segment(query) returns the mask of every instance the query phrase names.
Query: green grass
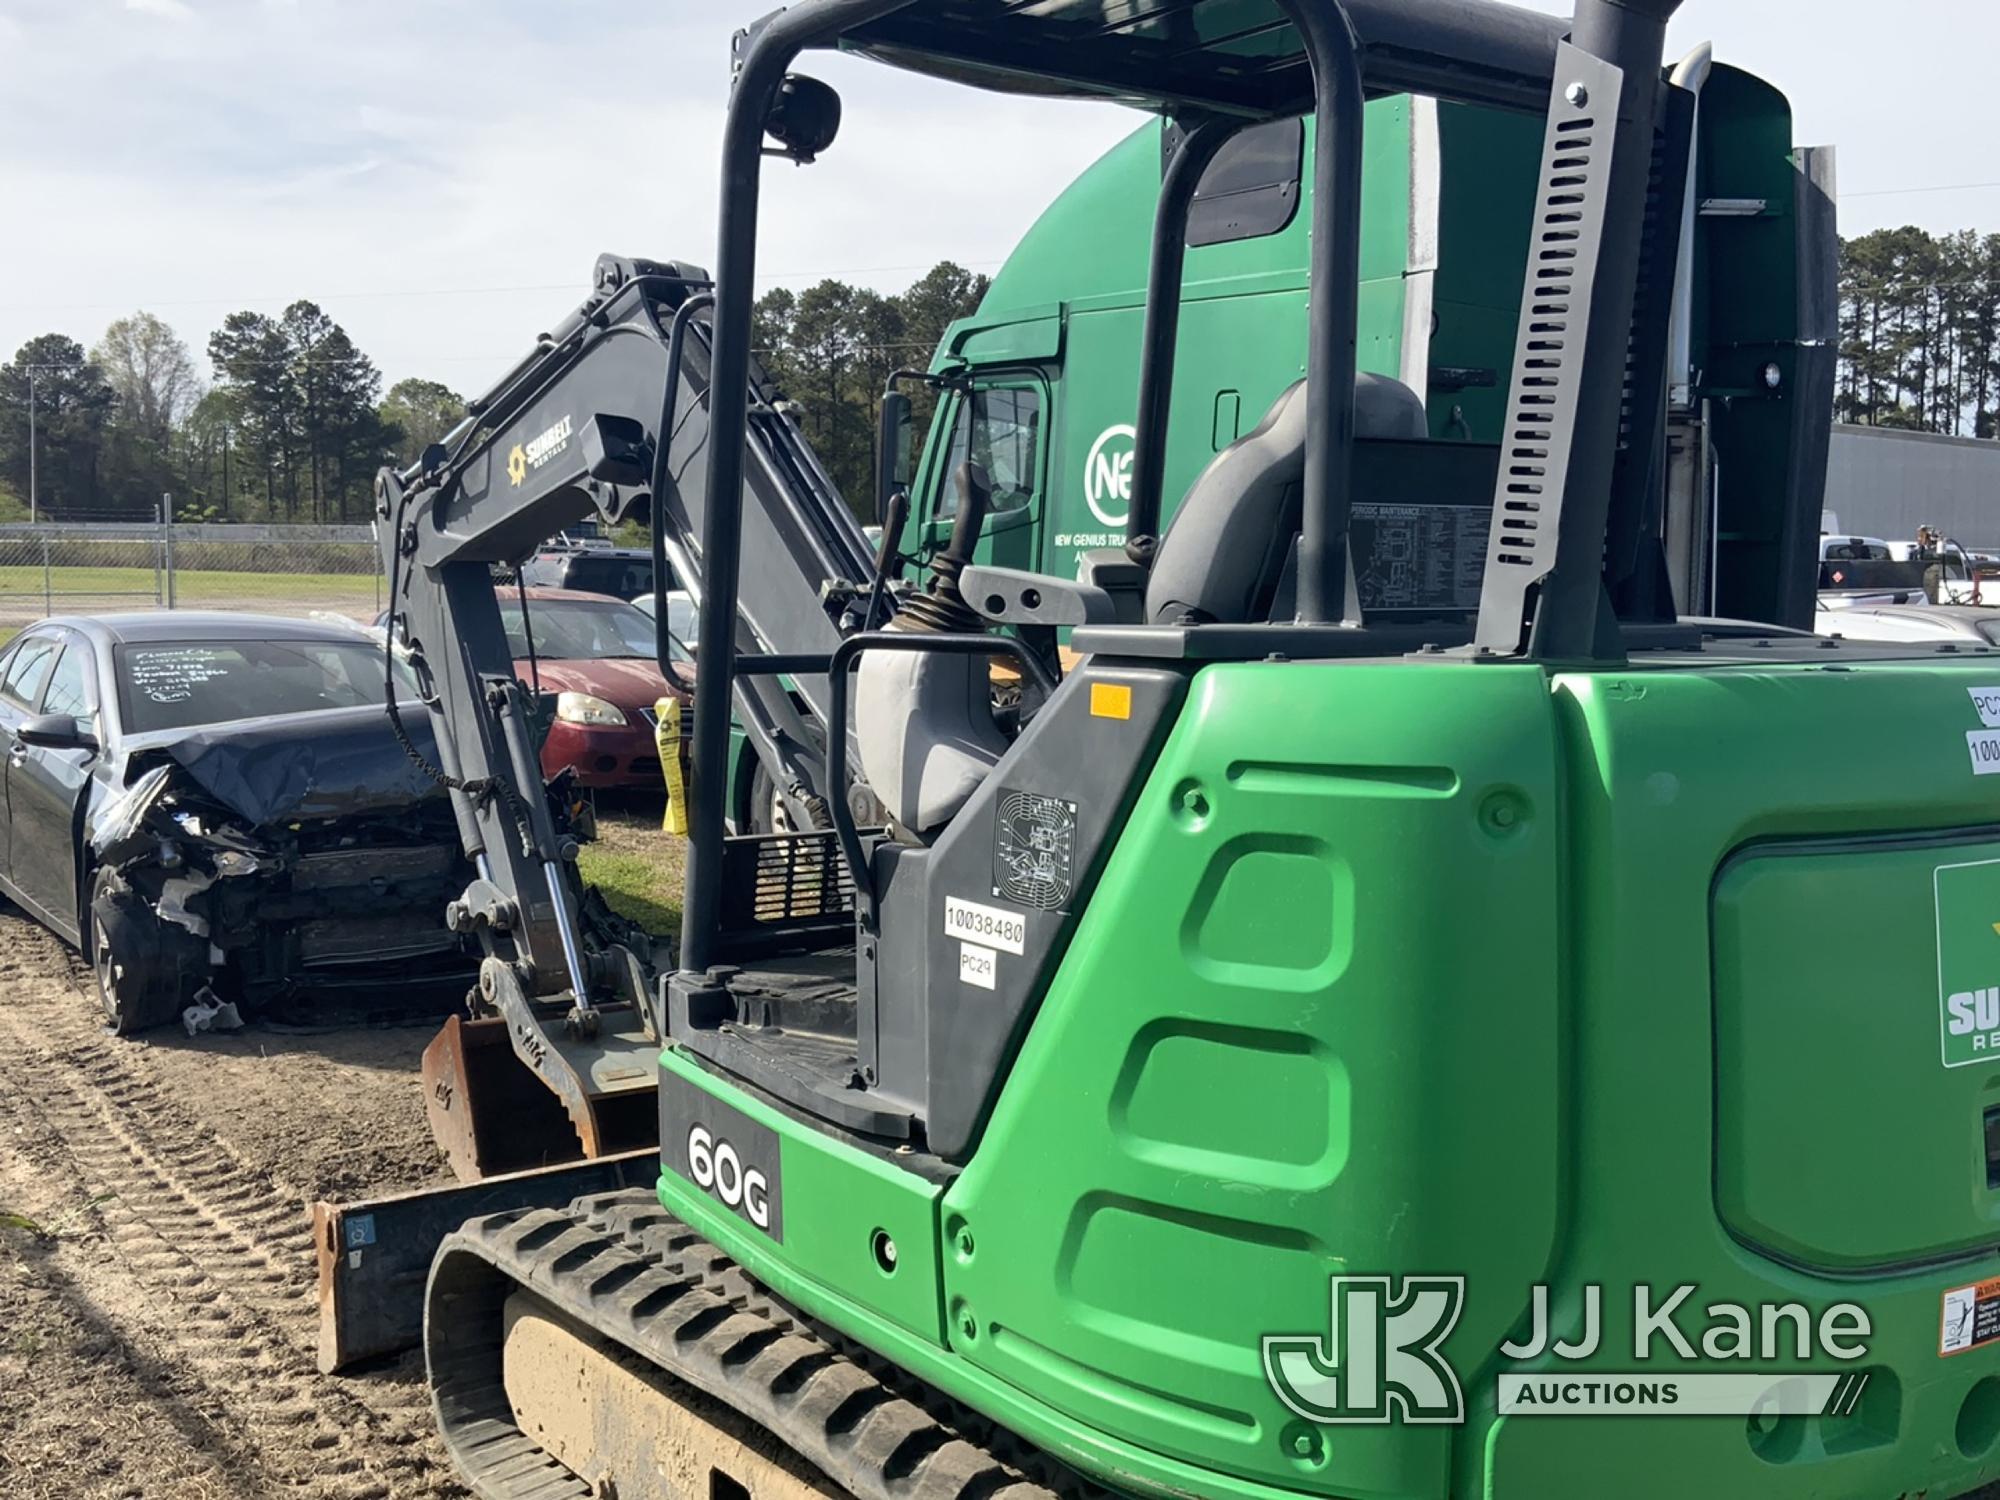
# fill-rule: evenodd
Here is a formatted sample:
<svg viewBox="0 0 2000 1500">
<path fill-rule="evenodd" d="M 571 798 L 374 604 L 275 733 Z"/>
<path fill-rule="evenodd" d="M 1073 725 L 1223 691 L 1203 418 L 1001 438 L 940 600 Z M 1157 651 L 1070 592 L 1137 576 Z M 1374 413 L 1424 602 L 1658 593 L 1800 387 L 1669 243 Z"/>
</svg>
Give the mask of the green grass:
<svg viewBox="0 0 2000 1500">
<path fill-rule="evenodd" d="M 578 868 L 586 882 L 599 887 L 611 908 L 656 936 L 677 936 L 680 929 L 686 842 L 661 830 L 657 798 L 633 799 L 630 804 L 611 805 L 608 799 L 599 799 L 597 840 L 580 848 Z"/>
<path fill-rule="evenodd" d="M 373 609 L 377 594 L 377 580 L 369 574 L 281 573 L 181 570 L 175 577 L 175 603 L 182 608 L 240 608 L 259 603 Z M 46 594 L 58 611 L 84 604 L 91 595 L 104 599 L 121 596 L 127 605 L 143 604 L 154 596 L 157 576 L 151 568 L 58 566 L 45 571 L 38 565 L 0 565 L 0 599 L 39 601 Z"/>
</svg>

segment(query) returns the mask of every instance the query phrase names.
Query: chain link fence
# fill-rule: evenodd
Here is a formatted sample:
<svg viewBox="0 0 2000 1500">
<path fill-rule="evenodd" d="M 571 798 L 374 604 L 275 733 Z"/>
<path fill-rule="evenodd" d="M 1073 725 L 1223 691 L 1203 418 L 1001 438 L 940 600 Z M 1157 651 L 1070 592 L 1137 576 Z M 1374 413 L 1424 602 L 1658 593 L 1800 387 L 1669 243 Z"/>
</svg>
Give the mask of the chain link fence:
<svg viewBox="0 0 2000 1500">
<path fill-rule="evenodd" d="M 0 524 L 0 639 L 45 616 L 161 609 L 228 610 L 302 617 L 337 615 L 370 623 L 383 607 L 385 591 L 377 552 L 368 527 L 145 524 L 126 523 Z"/>
</svg>

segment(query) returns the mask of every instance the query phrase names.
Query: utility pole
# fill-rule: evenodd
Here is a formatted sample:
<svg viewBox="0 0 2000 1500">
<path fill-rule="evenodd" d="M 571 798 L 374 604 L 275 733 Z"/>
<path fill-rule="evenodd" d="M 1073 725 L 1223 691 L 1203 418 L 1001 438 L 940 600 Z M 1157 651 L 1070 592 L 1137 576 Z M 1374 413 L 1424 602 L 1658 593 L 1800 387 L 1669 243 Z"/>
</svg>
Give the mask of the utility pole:
<svg viewBox="0 0 2000 1500">
<path fill-rule="evenodd" d="M 38 522 L 37 412 L 37 378 L 40 367 L 30 364 L 28 368 L 29 396 L 29 416 L 30 498 L 31 524 Z"/>
<path fill-rule="evenodd" d="M 160 505 L 160 513 L 162 533 L 162 560 L 165 590 L 165 604 L 168 609 L 176 608 L 176 584 L 173 527 L 173 505 L 171 493 L 162 493 Z"/>
<path fill-rule="evenodd" d="M 28 379 L 29 399 L 29 457 L 30 461 L 29 496 L 31 523 L 39 520 L 38 471 L 38 383 L 40 375 L 58 373 L 73 367 L 59 364 L 30 363 L 23 366 Z"/>
</svg>

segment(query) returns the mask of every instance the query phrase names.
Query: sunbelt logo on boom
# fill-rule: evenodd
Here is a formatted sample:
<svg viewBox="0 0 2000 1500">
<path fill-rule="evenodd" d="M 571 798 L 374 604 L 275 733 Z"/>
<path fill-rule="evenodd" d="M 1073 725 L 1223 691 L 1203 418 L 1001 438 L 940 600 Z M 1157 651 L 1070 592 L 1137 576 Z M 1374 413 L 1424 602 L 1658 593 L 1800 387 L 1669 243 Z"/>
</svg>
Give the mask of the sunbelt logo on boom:
<svg viewBox="0 0 2000 1500">
<path fill-rule="evenodd" d="M 1836 1303 L 1815 1312 L 1803 1304 L 1700 1303 L 1697 1285 L 1629 1288 L 1630 1367 L 1619 1368 L 1627 1352 L 1606 1331 L 1607 1290 L 1594 1284 L 1571 1290 L 1559 1308 L 1546 1285 L 1532 1288 L 1523 1336 L 1499 1345 L 1506 1365 L 1496 1376 L 1495 1407 L 1501 1415 L 1841 1415 L 1856 1409 L 1869 1377 L 1848 1366 L 1865 1358 L 1872 1325 L 1865 1309 L 1855 1303 Z M 1424 1275 L 1332 1277 L 1325 1329 L 1268 1335 L 1261 1342 L 1266 1381 L 1287 1410 L 1315 1425 L 1446 1425 L 1465 1421 L 1464 1388 L 1445 1346 L 1464 1314 L 1466 1278 Z M 1995 1282 L 1986 1325 L 1969 1315 L 1959 1320 L 1969 1328 L 1989 1325 L 1987 1338 L 2000 1338 L 2000 1282 Z"/>
<path fill-rule="evenodd" d="M 1933 876 L 1936 922 L 1940 1042 L 1943 1065 L 1948 1069 L 2000 1061 L 2000 860 L 1937 866 Z"/>
<path fill-rule="evenodd" d="M 513 486 L 520 487 L 530 472 L 537 471 L 567 448 L 573 434 L 573 418 L 566 416 L 524 445 L 518 444 L 510 451 L 507 467 L 509 478 Z"/>
</svg>

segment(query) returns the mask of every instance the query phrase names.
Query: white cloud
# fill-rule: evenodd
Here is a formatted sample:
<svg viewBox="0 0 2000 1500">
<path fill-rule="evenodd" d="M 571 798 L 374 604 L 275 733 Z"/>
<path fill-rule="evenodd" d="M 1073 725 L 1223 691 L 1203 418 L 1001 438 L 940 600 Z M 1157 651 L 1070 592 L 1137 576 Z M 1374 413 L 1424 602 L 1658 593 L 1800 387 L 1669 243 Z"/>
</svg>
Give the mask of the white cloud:
<svg viewBox="0 0 2000 1500">
<path fill-rule="evenodd" d="M 195 19 L 193 10 L 182 0 L 124 0 L 125 8 L 130 11 L 153 15 L 177 22 L 188 22 Z"/>
</svg>

